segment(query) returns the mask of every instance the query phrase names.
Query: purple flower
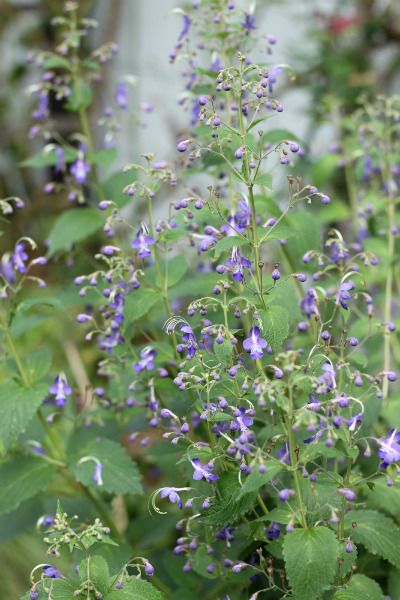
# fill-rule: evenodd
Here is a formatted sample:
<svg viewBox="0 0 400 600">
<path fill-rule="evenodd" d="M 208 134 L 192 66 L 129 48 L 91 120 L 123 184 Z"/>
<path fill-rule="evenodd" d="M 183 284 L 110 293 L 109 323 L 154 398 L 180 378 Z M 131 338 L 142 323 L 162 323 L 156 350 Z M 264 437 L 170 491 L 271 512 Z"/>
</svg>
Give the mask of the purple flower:
<svg viewBox="0 0 400 600">
<path fill-rule="evenodd" d="M 220 540 L 222 540 L 228 542 L 228 544 L 233 541 L 235 539 L 233 535 L 235 531 L 235 528 L 227 526 L 224 526 L 222 529 L 216 532 L 216 538 Z"/>
<path fill-rule="evenodd" d="M 49 103 L 49 99 L 47 91 L 41 90 L 37 92 L 38 101 L 38 105 L 36 109 L 32 114 L 32 118 L 37 121 L 44 121 L 48 114 Z"/>
<path fill-rule="evenodd" d="M 316 391 L 317 393 L 322 394 L 327 393 L 336 388 L 336 373 L 334 368 L 331 362 L 328 361 L 323 364 L 321 368 L 324 373 L 318 377 L 318 385 Z"/>
<path fill-rule="evenodd" d="M 230 426 L 231 430 L 234 431 L 240 430 L 242 434 L 247 432 L 249 427 L 253 425 L 253 418 L 245 413 L 247 412 L 245 408 L 241 407 L 241 408 L 235 410 L 234 414 L 235 418 L 231 421 Z"/>
<path fill-rule="evenodd" d="M 77 184 L 82 185 L 86 183 L 88 173 L 91 171 L 91 167 L 85 160 L 84 156 L 82 155 L 77 158 L 77 160 L 71 165 L 70 170 L 71 174 L 73 175 Z"/>
<path fill-rule="evenodd" d="M 319 316 L 319 312 L 317 304 L 318 304 L 318 296 L 314 288 L 309 288 L 309 289 L 300 304 L 300 308 L 303 313 L 309 318 L 313 315 L 317 317 Z"/>
<path fill-rule="evenodd" d="M 56 163 L 54 167 L 54 168 L 56 172 L 62 172 L 65 166 L 65 156 L 64 149 L 60 146 L 56 146 L 54 151 L 56 156 Z"/>
<path fill-rule="evenodd" d="M 96 485 L 101 486 L 103 485 L 102 473 L 103 471 L 103 465 L 100 461 L 96 461 L 92 478 Z"/>
<path fill-rule="evenodd" d="M 241 24 L 241 25 L 246 31 L 246 33 L 248 33 L 252 30 L 256 30 L 255 20 L 255 16 L 251 14 L 246 12 L 244 16 L 244 20 Z"/>
<path fill-rule="evenodd" d="M 269 540 L 275 540 L 279 538 L 281 531 L 279 524 L 273 521 L 272 521 L 266 531 L 266 535 Z"/>
<path fill-rule="evenodd" d="M 377 441 L 380 447 L 377 453 L 382 460 L 380 467 L 385 470 L 389 464 L 395 463 L 400 461 L 400 433 L 395 428 L 389 431 L 389 436 L 386 438 L 382 438 Z"/>
<path fill-rule="evenodd" d="M 347 488 L 339 488 L 337 491 L 338 493 L 342 495 L 350 502 L 354 501 L 356 499 L 356 495 L 355 492 Z"/>
<path fill-rule="evenodd" d="M 176 503 L 179 509 L 182 509 L 183 504 L 182 503 L 181 499 L 178 493 L 179 488 L 171 487 L 165 487 L 160 490 L 160 497 L 163 498 L 169 497 L 168 498 L 171 503 Z"/>
<path fill-rule="evenodd" d="M 337 294 L 335 296 L 335 300 L 336 304 L 340 304 L 344 309 L 348 309 L 348 301 L 352 298 L 349 292 L 355 288 L 354 284 L 350 279 L 346 282 L 342 282 L 339 287 Z"/>
<path fill-rule="evenodd" d="M 38 600 L 39 596 L 39 589 L 35 586 L 30 590 L 29 599 L 30 600 Z"/>
<path fill-rule="evenodd" d="M 179 345 L 177 349 L 179 353 L 186 349 L 188 359 L 192 359 L 194 357 L 198 348 L 196 338 L 191 327 L 187 324 L 183 323 L 179 328 L 182 333 L 182 340 L 184 343 Z"/>
<path fill-rule="evenodd" d="M 43 568 L 43 573 L 46 577 L 54 579 L 62 578 L 63 577 L 61 573 L 59 572 L 57 568 L 52 565 L 44 565 Z"/>
<path fill-rule="evenodd" d="M 156 350 L 150 347 L 146 347 L 141 351 L 140 355 L 141 359 L 135 364 L 135 371 L 140 372 L 144 370 L 152 370 L 154 367 L 154 359 L 157 355 Z"/>
<path fill-rule="evenodd" d="M 291 497 L 295 495 L 295 490 L 286 488 L 279 491 L 278 496 L 281 501 L 288 501 L 290 498 Z"/>
<path fill-rule="evenodd" d="M 136 239 L 131 242 L 131 247 L 138 250 L 138 256 L 142 258 L 149 256 L 151 256 L 151 251 L 149 247 L 154 245 L 155 241 L 152 237 L 148 235 L 148 231 L 146 226 L 143 223 L 137 234 Z"/>
<path fill-rule="evenodd" d="M 154 573 L 154 568 L 152 564 L 147 560 L 144 560 L 144 566 L 145 574 L 148 576 L 152 576 Z"/>
<path fill-rule="evenodd" d="M 12 256 L 7 253 L 2 256 L 1 260 L 0 269 L 0 273 L 5 281 L 9 283 L 15 282 L 16 277 L 13 260 Z"/>
<path fill-rule="evenodd" d="M 128 107 L 128 101 L 127 86 L 125 82 L 121 82 L 116 86 L 114 98 L 117 104 L 121 110 L 126 110 Z"/>
<path fill-rule="evenodd" d="M 55 402 L 56 406 L 61 407 L 65 405 L 67 397 L 71 395 L 72 391 L 71 387 L 68 385 L 66 375 L 62 373 L 56 376 L 54 380 L 54 384 L 51 385 L 49 389 L 50 394 L 55 395 Z"/>
<path fill-rule="evenodd" d="M 15 270 L 19 271 L 21 273 L 26 273 L 27 269 L 25 263 L 29 259 L 28 255 L 25 251 L 26 245 L 22 242 L 20 242 L 15 245 L 14 251 L 12 257 L 12 262 L 14 266 Z"/>
<path fill-rule="evenodd" d="M 199 458 L 195 458 L 190 461 L 194 469 L 193 479 L 198 481 L 203 479 L 208 482 L 218 481 L 219 477 L 212 472 L 214 466 L 210 464 L 202 464 Z"/>
<path fill-rule="evenodd" d="M 243 282 L 244 278 L 244 268 L 251 269 L 251 262 L 241 254 L 240 250 L 235 246 L 232 250 L 231 258 L 226 261 L 226 266 L 230 269 L 232 269 L 232 276 L 235 281 L 239 282 Z"/>
<path fill-rule="evenodd" d="M 263 354 L 263 349 L 267 348 L 268 344 L 266 340 L 260 337 L 260 328 L 256 326 L 251 328 L 249 333 L 249 337 L 243 341 L 243 347 L 246 352 L 250 353 L 251 358 L 254 360 L 262 358 Z"/>
<path fill-rule="evenodd" d="M 183 20 L 182 29 L 178 37 L 177 42 L 181 42 L 188 34 L 189 33 L 192 22 L 192 20 L 187 15 L 183 15 Z"/>
</svg>

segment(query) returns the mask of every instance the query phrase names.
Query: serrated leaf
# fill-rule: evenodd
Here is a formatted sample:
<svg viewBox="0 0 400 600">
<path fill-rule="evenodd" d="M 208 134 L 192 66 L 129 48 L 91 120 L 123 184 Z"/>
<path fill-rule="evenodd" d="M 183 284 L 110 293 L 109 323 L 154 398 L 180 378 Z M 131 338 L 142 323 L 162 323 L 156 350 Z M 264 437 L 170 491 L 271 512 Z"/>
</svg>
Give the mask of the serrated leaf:
<svg viewBox="0 0 400 600">
<path fill-rule="evenodd" d="M 366 491 L 368 505 L 369 507 L 379 509 L 395 518 L 398 518 L 400 514 L 400 490 L 395 486 L 387 486 L 385 477 L 380 479 L 374 480 L 372 489 Z"/>
<path fill-rule="evenodd" d="M 131 460 L 122 446 L 112 440 L 106 439 L 93 440 L 70 457 L 69 464 L 70 468 L 77 480 L 85 485 L 98 490 L 116 494 L 137 493 L 142 493 L 142 488 L 140 480 L 140 475 L 136 464 Z M 85 457 L 95 457 L 103 466 L 102 477 L 103 481 L 103 485 L 99 486 L 93 481 L 93 474 L 95 465 L 95 461 L 89 460 L 79 464 L 80 459 Z"/>
<path fill-rule="evenodd" d="M 256 494 L 255 492 L 249 493 L 238 499 L 237 494 L 239 487 L 238 477 L 236 473 L 223 473 L 217 485 L 218 493 L 210 507 L 205 514 L 204 520 L 206 524 L 216 526 L 222 526 L 233 523 L 242 515 L 249 511 L 252 508 Z"/>
<path fill-rule="evenodd" d="M 45 489 L 52 478 L 54 471 L 54 467 L 43 460 L 30 456 L 16 456 L 1 466 L 0 467 L 0 514 L 5 514 L 15 509 L 24 501 L 34 496 Z"/>
<path fill-rule="evenodd" d="M 335 576 L 339 549 L 338 542 L 333 531 L 325 527 L 317 527 L 310 529 L 296 529 L 285 537 L 283 544 L 283 552 L 288 579 L 295 596 L 296 600 L 316 600 L 320 598 L 323 592 L 329 588 Z"/>
<path fill-rule="evenodd" d="M 161 294 L 156 290 L 144 288 L 140 288 L 131 292 L 126 299 L 124 312 L 126 324 L 131 323 L 141 318 L 148 313 L 151 308 L 158 302 L 162 300 Z"/>
<path fill-rule="evenodd" d="M 3 450 L 6 451 L 12 442 L 16 441 L 25 430 L 43 401 L 47 393 L 48 389 L 46 385 L 42 383 L 36 383 L 29 388 L 25 388 L 12 381 L 0 385 L 0 439 L 3 445 Z"/>
<path fill-rule="evenodd" d="M 357 560 L 357 549 L 354 543 L 352 544 L 353 548 L 352 553 L 346 552 L 346 542 L 341 542 L 339 548 L 339 559 L 338 570 L 337 575 L 341 580 L 351 571 Z"/>
<path fill-rule="evenodd" d="M 380 587 L 375 581 L 366 576 L 361 574 L 357 574 L 352 577 L 349 583 L 346 587 L 339 590 L 334 595 L 332 600 L 384 600 L 384 596 Z"/>
<path fill-rule="evenodd" d="M 348 513 L 345 518 L 345 526 L 352 539 L 365 546 L 370 553 L 381 556 L 397 567 L 400 567 L 400 556 L 399 552 L 400 542 L 400 528 L 389 518 L 377 511 L 365 509 L 367 510 L 353 510 Z"/>
<path fill-rule="evenodd" d="M 104 594 L 109 590 L 110 586 L 109 580 L 110 576 L 108 565 L 106 561 L 102 556 L 96 555 L 89 556 L 80 562 L 79 571 L 80 580 L 82 583 L 88 580 L 92 581 L 96 587 L 97 590 Z"/>
<path fill-rule="evenodd" d="M 49 249 L 48 253 L 50 257 L 60 250 L 69 250 L 72 245 L 80 241 L 85 239 L 100 229 L 104 222 L 103 216 L 95 209 L 88 207 L 69 210 L 61 215 L 54 223 L 48 237 Z"/>
<path fill-rule="evenodd" d="M 246 478 L 244 484 L 240 490 L 238 495 L 238 499 L 249 493 L 254 492 L 258 492 L 260 488 L 275 478 L 280 471 L 282 470 L 283 466 L 272 461 L 265 464 L 267 469 L 265 473 L 260 473 L 256 467 Z"/>
<path fill-rule="evenodd" d="M 23 358 L 22 361 L 24 368 L 24 370 L 31 384 L 35 383 L 41 379 L 47 374 L 51 367 L 52 361 L 52 355 L 48 349 L 43 349 L 38 351 L 37 351 L 28 356 Z"/>
<path fill-rule="evenodd" d="M 123 590 L 115 590 L 109 593 L 105 596 L 104 600 L 163 600 L 164 596 L 160 591 L 147 581 L 141 580 L 133 579 L 125 584 Z"/>
<path fill-rule="evenodd" d="M 270 345 L 274 353 L 278 352 L 281 348 L 283 343 L 287 337 L 289 332 L 288 314 L 285 308 L 277 305 L 269 306 L 262 316 L 263 328 L 263 335 Z"/>
<path fill-rule="evenodd" d="M 41 581 L 37 587 L 39 594 L 38 600 L 55 600 L 70 600 L 75 598 L 74 592 L 78 589 L 78 585 L 67 580 L 63 579 L 52 579 L 46 578 L 43 583 Z M 20 599 L 23 600 L 29 600 L 29 592 Z M 51 591 L 49 596 L 49 592 L 44 590 L 44 586 Z"/>
<path fill-rule="evenodd" d="M 214 353 L 219 363 L 224 367 L 226 367 L 233 352 L 233 347 L 232 343 L 228 340 L 224 340 L 222 344 L 214 343 L 213 350 L 214 348 Z"/>
</svg>

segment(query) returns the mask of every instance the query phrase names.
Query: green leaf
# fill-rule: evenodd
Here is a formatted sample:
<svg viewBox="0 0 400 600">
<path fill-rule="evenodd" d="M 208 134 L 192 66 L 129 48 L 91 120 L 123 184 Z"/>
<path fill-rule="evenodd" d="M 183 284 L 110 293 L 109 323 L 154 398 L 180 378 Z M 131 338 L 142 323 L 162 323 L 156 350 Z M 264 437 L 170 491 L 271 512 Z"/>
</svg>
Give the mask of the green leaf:
<svg viewBox="0 0 400 600">
<path fill-rule="evenodd" d="M 70 210 L 64 213 L 55 221 L 48 237 L 49 247 L 49 256 L 53 256 L 57 252 L 61 250 L 69 250 L 71 246 L 75 243 L 85 239 L 95 232 L 100 229 L 104 222 L 103 216 L 96 209 L 88 207 L 84 207 Z"/>
<path fill-rule="evenodd" d="M 52 55 L 47 58 L 45 58 L 42 65 L 44 69 L 64 68 L 68 70 L 71 70 L 71 62 L 67 59 L 60 56 L 56 54 L 50 54 Z"/>
<path fill-rule="evenodd" d="M 69 581 L 65 579 L 52 579 L 46 578 L 44 581 L 46 588 L 51 590 L 51 595 L 43 589 L 43 584 L 41 581 L 38 586 L 39 594 L 38 600 L 47 600 L 51 597 L 51 600 L 70 600 L 75 598 L 74 592 L 78 589 L 78 585 Z M 29 600 L 29 592 L 23 596 L 21 600 Z"/>
<path fill-rule="evenodd" d="M 221 475 L 220 479 L 217 485 L 218 493 L 210 507 L 207 511 L 204 519 L 206 524 L 217 526 L 221 526 L 235 522 L 239 517 L 249 511 L 253 506 L 256 493 L 254 492 L 243 495 L 239 500 L 238 496 L 239 484 L 237 474 L 228 472 Z"/>
<path fill-rule="evenodd" d="M 4 451 L 24 432 L 40 406 L 48 391 L 48 387 L 44 384 L 36 383 L 29 388 L 25 388 L 12 381 L 0 385 L 0 440 L 2 443 Z"/>
<path fill-rule="evenodd" d="M 292 235 L 288 240 L 285 249 L 296 266 L 305 252 L 311 249 L 320 249 L 320 245 L 321 229 L 320 224 L 314 216 L 307 210 L 302 211 L 298 210 L 288 216 L 286 222 L 292 231 Z"/>
<path fill-rule="evenodd" d="M 92 88 L 90 84 L 84 81 L 80 80 L 75 80 L 72 86 L 71 93 L 66 104 L 65 103 L 65 108 L 70 111 L 78 111 L 87 108 L 92 102 L 93 97 L 93 93 Z"/>
<path fill-rule="evenodd" d="M 316 187 L 321 188 L 328 183 L 329 183 L 334 173 L 338 168 L 339 163 L 338 156 L 334 154 L 326 154 L 319 157 L 314 163 L 311 170 L 311 180 Z"/>
<path fill-rule="evenodd" d="M 312 529 L 296 529 L 285 537 L 283 544 L 283 553 L 289 582 L 295 596 L 296 600 L 316 600 L 320 598 L 323 592 L 329 588 L 335 576 L 339 549 L 338 542 L 333 531 L 325 527 L 317 527 Z"/>
<path fill-rule="evenodd" d="M 263 331 L 263 335 L 270 345 L 274 353 L 277 353 L 281 348 L 283 343 L 287 337 L 289 332 L 289 323 L 288 314 L 285 308 L 277 305 L 272 305 L 262 314 Z"/>
<path fill-rule="evenodd" d="M 237 236 L 226 236 L 218 241 L 214 248 L 216 256 L 219 256 L 222 252 L 230 250 L 234 247 L 240 247 L 248 243 L 247 240 Z"/>
<path fill-rule="evenodd" d="M 265 186 L 270 189 L 272 188 L 272 175 L 268 173 L 262 173 L 257 176 L 254 182 L 256 184 L 261 186 Z"/>
<path fill-rule="evenodd" d="M 125 313 L 124 311 L 126 325 L 127 324 L 131 323 L 141 318 L 148 313 L 151 308 L 158 302 L 162 300 L 161 294 L 156 290 L 144 288 L 139 289 L 131 292 L 126 300 L 125 307 Z"/>
<path fill-rule="evenodd" d="M 110 581 L 109 583 L 110 575 L 108 565 L 106 561 L 102 556 L 96 555 L 92 555 L 81 561 L 79 568 L 80 579 L 82 583 L 89 580 L 93 582 L 97 590 L 104 594 L 109 590 L 110 586 Z"/>
<path fill-rule="evenodd" d="M 346 552 L 346 542 L 341 542 L 340 545 L 338 570 L 337 575 L 341 580 L 351 571 L 357 560 L 357 549 L 354 543 L 352 545 L 354 550 L 350 553 Z"/>
<path fill-rule="evenodd" d="M 399 552 L 400 542 L 400 528 L 389 518 L 377 511 L 360 509 L 350 511 L 345 518 L 345 526 L 352 539 L 365 546 L 370 553 L 381 556 L 397 567 L 400 567 L 400 556 Z"/>
<path fill-rule="evenodd" d="M 37 351 L 28 356 L 23 358 L 22 361 L 24 368 L 24 370 L 31 384 L 35 383 L 41 379 L 47 374 L 51 367 L 52 361 L 52 355 L 48 349 L 43 349 L 38 351 Z"/>
<path fill-rule="evenodd" d="M 133 579 L 124 585 L 123 590 L 115 590 L 105 596 L 104 600 L 163 600 L 164 597 L 160 591 L 147 581 L 141 580 Z"/>
<path fill-rule="evenodd" d="M 395 486 L 387 486 L 385 477 L 380 479 L 374 480 L 372 489 L 367 489 L 366 491 L 368 506 L 372 508 L 375 508 L 387 513 L 393 517 L 398 518 L 400 514 L 400 490 Z"/>
<path fill-rule="evenodd" d="M 361 574 L 357 574 L 352 577 L 348 585 L 344 588 L 338 590 L 334 595 L 332 600 L 384 600 L 384 596 L 380 587 L 375 581 L 366 576 Z"/>
<path fill-rule="evenodd" d="M 201 546 L 196 549 L 193 559 L 192 566 L 194 571 L 203 577 L 210 579 L 214 579 L 219 576 L 216 572 L 208 572 L 207 568 L 213 561 L 213 557 L 208 552 L 206 546 Z"/>
<path fill-rule="evenodd" d="M 163 269 L 165 284 L 169 289 L 176 284 L 182 279 L 188 269 L 188 265 L 185 256 L 177 256 L 165 262 L 161 267 Z M 158 276 L 156 278 L 157 285 L 161 286 L 161 282 Z"/>
<path fill-rule="evenodd" d="M 140 481 L 140 475 L 136 465 L 129 457 L 123 447 L 114 441 L 107 439 L 95 439 L 70 458 L 69 465 L 77 480 L 87 486 L 103 491 L 116 494 L 137 493 L 142 493 L 142 487 Z M 103 482 L 103 486 L 98 486 L 93 480 L 93 474 L 95 465 L 95 461 L 91 460 L 78 464 L 80 460 L 85 457 L 95 457 L 103 466 L 102 476 Z"/>
<path fill-rule="evenodd" d="M 118 153 L 116 148 L 107 148 L 92 152 L 87 155 L 89 162 L 99 166 L 100 167 L 107 167 L 111 165 L 117 159 Z"/>
<path fill-rule="evenodd" d="M 267 483 L 274 479 L 277 475 L 282 469 L 282 465 L 271 461 L 265 464 L 267 469 L 265 473 L 259 473 L 258 469 L 254 468 L 252 472 L 246 478 L 244 484 L 240 490 L 238 495 L 238 499 L 251 492 L 256 492 Z"/>
<path fill-rule="evenodd" d="M 301 315 L 298 296 L 295 282 L 292 280 L 288 280 L 282 282 L 271 290 L 269 298 L 269 306 L 276 305 L 286 309 L 291 324 L 296 323 L 301 319 Z"/>
<path fill-rule="evenodd" d="M 228 340 L 224 340 L 222 344 L 214 343 L 213 349 L 216 357 L 219 363 L 225 368 L 229 362 L 231 356 L 233 352 L 233 347 L 232 343 Z"/>
<path fill-rule="evenodd" d="M 0 466 L 0 514 L 8 513 L 18 507 L 23 501 L 33 497 L 40 492 L 44 490 L 52 478 L 54 470 L 53 466 L 41 459 L 30 456 L 15 456 L 11 460 Z"/>
<path fill-rule="evenodd" d="M 62 309 L 63 305 L 59 298 L 49 297 L 43 297 L 31 298 L 21 301 L 17 306 L 16 310 L 16 314 L 23 313 L 34 307 L 39 306 L 47 306 L 56 309 Z"/>
<path fill-rule="evenodd" d="M 56 154 L 54 145 L 49 145 L 44 147 L 41 151 L 33 155 L 20 163 L 20 167 L 26 167 L 41 168 L 49 166 L 53 166 L 57 164 L 58 159 Z M 74 161 L 78 155 L 78 151 L 72 148 L 66 147 L 62 147 L 64 152 L 64 158 L 67 163 Z"/>
<path fill-rule="evenodd" d="M 265 133 L 263 137 L 264 140 L 269 142 L 274 145 L 279 143 L 285 140 L 295 141 L 299 141 L 298 136 L 294 134 L 294 133 L 284 129 L 276 129 Z"/>
<path fill-rule="evenodd" d="M 105 197 L 113 200 L 120 209 L 126 204 L 132 201 L 132 198 L 122 192 L 125 187 L 134 182 L 134 177 L 131 172 L 123 172 L 119 171 L 112 174 L 101 184 L 104 191 Z"/>
</svg>

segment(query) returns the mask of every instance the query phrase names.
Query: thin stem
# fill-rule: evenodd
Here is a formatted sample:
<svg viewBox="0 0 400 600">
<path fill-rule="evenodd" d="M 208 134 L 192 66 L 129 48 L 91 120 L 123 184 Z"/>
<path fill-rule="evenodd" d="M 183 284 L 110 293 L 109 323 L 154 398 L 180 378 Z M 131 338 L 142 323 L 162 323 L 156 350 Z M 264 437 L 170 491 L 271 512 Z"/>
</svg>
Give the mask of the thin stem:
<svg viewBox="0 0 400 600">
<path fill-rule="evenodd" d="M 172 312 L 169 304 L 167 282 L 162 270 L 160 253 L 157 244 L 154 244 L 153 251 L 156 269 L 159 282 L 159 288 L 162 295 L 166 313 L 168 319 L 172 317 Z M 155 231 L 153 222 L 151 198 L 147 195 L 146 202 L 149 226 L 149 231 L 152 238 L 155 238 Z M 176 333 L 172 332 L 171 337 L 173 344 L 175 356 L 177 359 L 178 357 L 176 349 L 177 345 Z"/>
<path fill-rule="evenodd" d="M 263 294 L 262 273 L 262 269 L 263 265 L 260 260 L 260 243 L 258 238 L 256 209 L 253 188 L 253 183 L 251 179 L 251 174 L 249 162 L 248 150 L 246 146 L 246 129 L 243 116 L 242 108 L 243 92 L 241 92 L 240 95 L 238 112 L 240 132 L 242 143 L 244 147 L 244 163 L 245 173 L 251 212 L 252 244 L 254 253 L 256 276 L 259 297 L 263 305 L 264 309 L 267 309 Z"/>
<path fill-rule="evenodd" d="M 295 441 L 293 433 L 292 424 L 293 402 L 292 387 L 289 385 L 288 392 L 290 406 L 289 408 L 290 412 L 285 418 L 285 423 L 288 439 L 290 459 L 292 470 L 295 488 L 297 503 L 300 515 L 300 520 L 303 527 L 307 530 L 307 524 L 304 505 L 302 499 L 299 474 L 298 469 L 298 461 L 295 449 Z"/>
</svg>

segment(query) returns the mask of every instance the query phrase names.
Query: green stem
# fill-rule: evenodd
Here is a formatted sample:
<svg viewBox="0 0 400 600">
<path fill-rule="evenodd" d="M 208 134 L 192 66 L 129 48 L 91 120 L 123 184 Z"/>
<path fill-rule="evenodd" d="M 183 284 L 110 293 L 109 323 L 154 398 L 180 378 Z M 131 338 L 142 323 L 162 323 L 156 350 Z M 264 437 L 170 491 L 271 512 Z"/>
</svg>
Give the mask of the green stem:
<svg viewBox="0 0 400 600">
<path fill-rule="evenodd" d="M 305 510 L 302 498 L 298 468 L 298 462 L 295 450 L 295 441 L 293 433 L 292 424 L 293 402 L 292 387 L 290 386 L 288 390 L 289 400 L 290 404 L 289 413 L 285 418 L 285 423 L 288 439 L 290 459 L 292 470 L 297 502 L 298 508 L 300 515 L 300 520 L 303 528 L 307 529 L 307 524 Z"/>
<path fill-rule="evenodd" d="M 173 315 L 170 306 L 168 296 L 167 282 L 162 270 L 160 252 L 156 243 L 153 247 L 153 251 L 156 269 L 159 282 L 159 288 L 162 295 L 164 305 L 167 316 L 167 318 L 171 318 Z M 149 226 L 149 231 L 152 238 L 155 238 L 155 233 L 152 214 L 152 206 L 150 197 L 148 195 L 146 201 Z M 175 358 L 179 358 L 176 350 L 177 344 L 177 340 L 174 331 L 171 335 L 171 339 L 174 347 Z"/>
<path fill-rule="evenodd" d="M 392 321 L 392 306 L 393 284 L 393 278 L 395 243 L 394 229 L 395 219 L 395 206 L 394 199 L 389 195 L 388 199 L 387 216 L 388 221 L 387 244 L 387 251 L 388 267 L 386 279 L 385 292 L 384 319 L 385 324 L 383 371 L 389 371 L 391 364 L 391 335 L 387 328 L 387 324 Z M 389 385 L 388 378 L 385 376 L 383 380 L 383 399 L 387 398 Z"/>
<path fill-rule="evenodd" d="M 249 157 L 246 142 L 246 130 L 242 109 L 243 92 L 240 92 L 239 107 L 238 112 L 240 133 L 242 144 L 244 147 L 244 165 L 246 181 L 251 212 L 252 243 L 252 247 L 254 252 L 255 265 L 258 294 L 265 310 L 267 308 L 263 294 L 262 273 L 262 269 L 263 265 L 260 260 L 260 243 L 258 238 L 256 209 L 253 188 L 253 183 L 251 179 L 251 172 L 249 164 Z"/>
</svg>

